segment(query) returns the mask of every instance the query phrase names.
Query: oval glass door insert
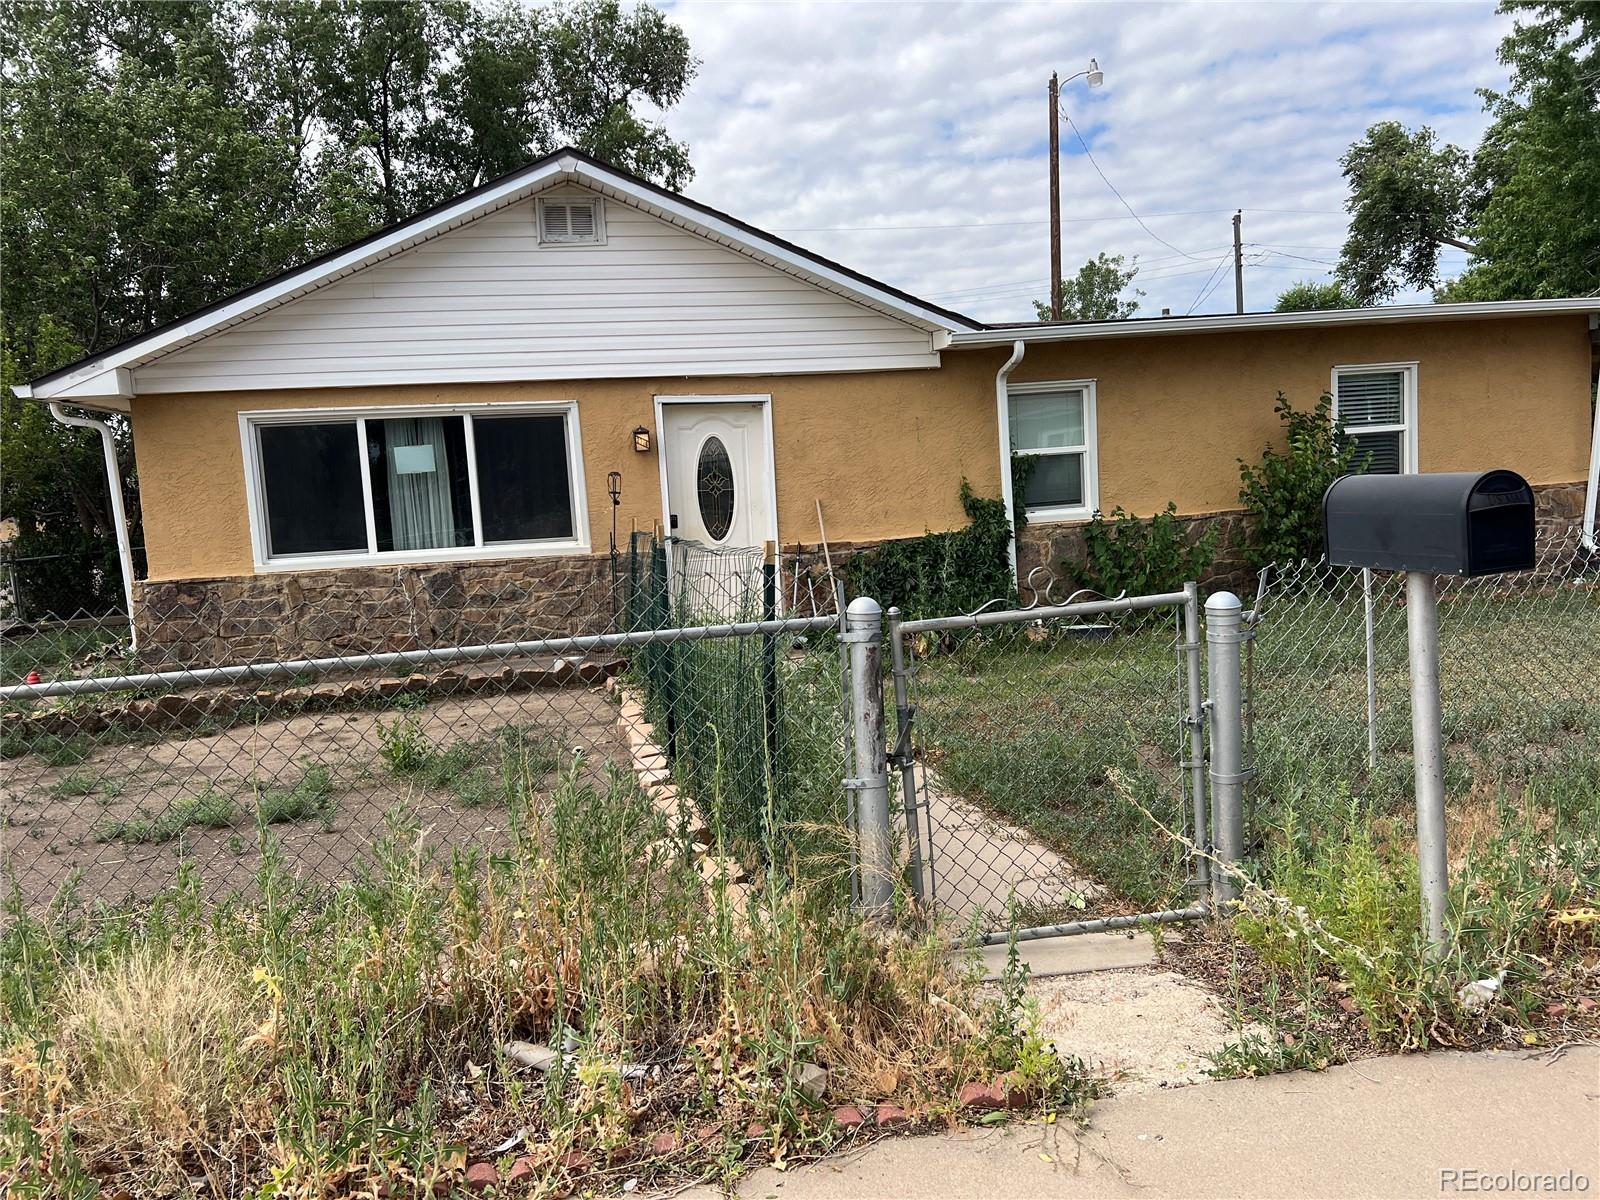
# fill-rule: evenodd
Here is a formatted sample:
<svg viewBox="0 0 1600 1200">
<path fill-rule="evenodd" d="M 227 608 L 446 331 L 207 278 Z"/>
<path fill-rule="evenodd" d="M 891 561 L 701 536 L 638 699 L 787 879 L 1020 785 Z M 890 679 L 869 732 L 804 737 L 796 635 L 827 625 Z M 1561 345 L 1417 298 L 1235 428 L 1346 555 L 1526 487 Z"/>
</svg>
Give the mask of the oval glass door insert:
<svg viewBox="0 0 1600 1200">
<path fill-rule="evenodd" d="M 708 536 L 715 541 L 722 541 L 728 534 L 732 524 L 734 508 L 734 482 L 730 458 L 724 443 L 717 436 L 709 436 L 700 450 L 696 473 L 697 496 L 701 518 Z"/>
</svg>

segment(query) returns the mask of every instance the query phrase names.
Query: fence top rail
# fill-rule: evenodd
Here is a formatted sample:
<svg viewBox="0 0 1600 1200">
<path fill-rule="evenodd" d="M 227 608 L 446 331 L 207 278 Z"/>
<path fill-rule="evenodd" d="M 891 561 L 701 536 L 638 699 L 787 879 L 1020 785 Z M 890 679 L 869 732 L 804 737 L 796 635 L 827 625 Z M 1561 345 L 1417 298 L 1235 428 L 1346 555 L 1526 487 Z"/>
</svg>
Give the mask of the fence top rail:
<svg viewBox="0 0 1600 1200">
<path fill-rule="evenodd" d="M 159 688 L 171 689 L 250 680 L 265 680 L 330 673 L 350 669 L 380 669 L 536 655 L 559 655 L 661 643 L 761 635 L 798 634 L 838 628 L 838 617 L 831 615 L 642 630 L 604 634 L 565 636 L 478 645 L 435 648 L 98 677 L 0 687 L 0 702 Z"/>
<path fill-rule="evenodd" d="M 965 615 L 930 618 L 900 622 L 899 629 L 902 634 L 910 634 L 1028 622 L 1036 620 L 1083 616 L 1104 615 L 1184 605 L 1188 597 L 1184 591 L 1125 598 L 1019 609 L 989 611 Z"/>
</svg>

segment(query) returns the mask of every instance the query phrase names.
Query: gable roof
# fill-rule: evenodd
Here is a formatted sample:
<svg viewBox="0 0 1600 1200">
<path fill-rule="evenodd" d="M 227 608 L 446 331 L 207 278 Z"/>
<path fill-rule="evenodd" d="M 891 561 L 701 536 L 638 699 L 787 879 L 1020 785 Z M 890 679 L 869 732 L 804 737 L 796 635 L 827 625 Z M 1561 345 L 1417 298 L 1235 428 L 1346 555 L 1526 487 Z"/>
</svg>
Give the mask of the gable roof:
<svg viewBox="0 0 1600 1200">
<path fill-rule="evenodd" d="M 761 230 L 720 211 L 615 168 L 569 146 L 395 224 L 115 346 L 48 373 L 14 389 L 22 398 L 97 401 L 97 406 L 124 408 L 133 391 L 131 369 L 257 316 L 504 207 L 561 183 L 576 183 L 622 201 L 826 291 L 935 335 L 941 341 L 951 330 L 980 330 L 982 324 L 957 312 L 939 307 Z"/>
</svg>

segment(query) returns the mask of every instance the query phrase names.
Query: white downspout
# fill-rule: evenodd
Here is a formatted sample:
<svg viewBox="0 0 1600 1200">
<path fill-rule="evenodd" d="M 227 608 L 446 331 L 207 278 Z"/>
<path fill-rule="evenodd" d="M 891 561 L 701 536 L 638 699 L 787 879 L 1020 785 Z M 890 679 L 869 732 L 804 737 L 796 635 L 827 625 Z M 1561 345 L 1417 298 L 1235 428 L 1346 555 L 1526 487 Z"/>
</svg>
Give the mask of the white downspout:
<svg viewBox="0 0 1600 1200">
<path fill-rule="evenodd" d="M 132 585 L 134 576 L 130 537 L 127 523 L 116 447 L 113 432 L 105 423 L 91 418 L 74 416 L 67 413 L 59 402 L 50 401 L 48 406 L 55 420 L 65 425 L 93 429 L 99 433 L 104 456 L 108 490 L 117 542 L 127 614 L 130 624 L 130 648 L 137 649 L 137 636 L 135 628 Z"/>
<path fill-rule="evenodd" d="M 1001 490 L 1008 527 L 1008 558 L 1013 587 L 1017 586 L 1017 555 L 1015 525 L 1015 500 L 1012 483 L 1012 459 L 1009 423 L 1009 406 L 1007 380 L 1011 372 L 1021 361 L 1025 352 L 1025 342 L 1019 339 L 1014 342 L 1011 356 L 997 372 L 996 385 L 997 422 L 999 437 Z"/>
<path fill-rule="evenodd" d="M 1594 425 L 1591 437 L 1591 455 L 1587 483 L 1584 513 L 1580 534 L 1580 542 L 1584 549 L 1592 552 L 1600 548 L 1598 544 L 1600 532 L 1596 527 L 1597 501 L 1600 497 L 1600 380 L 1597 380 L 1595 403 Z"/>
</svg>

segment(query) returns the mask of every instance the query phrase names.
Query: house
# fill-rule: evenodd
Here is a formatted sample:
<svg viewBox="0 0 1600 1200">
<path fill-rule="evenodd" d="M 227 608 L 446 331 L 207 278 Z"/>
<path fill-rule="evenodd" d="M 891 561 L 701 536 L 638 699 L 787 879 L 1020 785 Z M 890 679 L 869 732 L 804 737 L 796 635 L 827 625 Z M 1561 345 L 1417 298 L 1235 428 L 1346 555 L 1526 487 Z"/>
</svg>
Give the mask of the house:
<svg viewBox="0 0 1600 1200">
<path fill-rule="evenodd" d="M 469 638 L 514 614 L 528 631 L 571 629 L 608 582 L 611 521 L 718 546 L 816 547 L 825 532 L 835 550 L 962 525 L 959 482 L 1027 509 L 1030 527 L 1017 556 L 1024 576 L 1097 509 L 1150 514 L 1171 501 L 1196 520 L 1237 524 L 1238 460 L 1254 460 L 1278 431 L 1272 403 L 1280 389 L 1302 406 L 1331 390 L 1348 430 L 1386 471 L 1513 467 L 1539 487 L 1546 510 L 1576 521 L 1591 450 L 1591 381 L 1600 298 L 1080 323 L 988 325 L 917 298 L 568 148 L 337 251 L 19 389 L 19 395 L 132 419 L 149 569 L 134 601 L 141 636 L 210 661 Z M 1010 496 L 1012 452 L 1041 456 L 1023 497 Z"/>
</svg>

